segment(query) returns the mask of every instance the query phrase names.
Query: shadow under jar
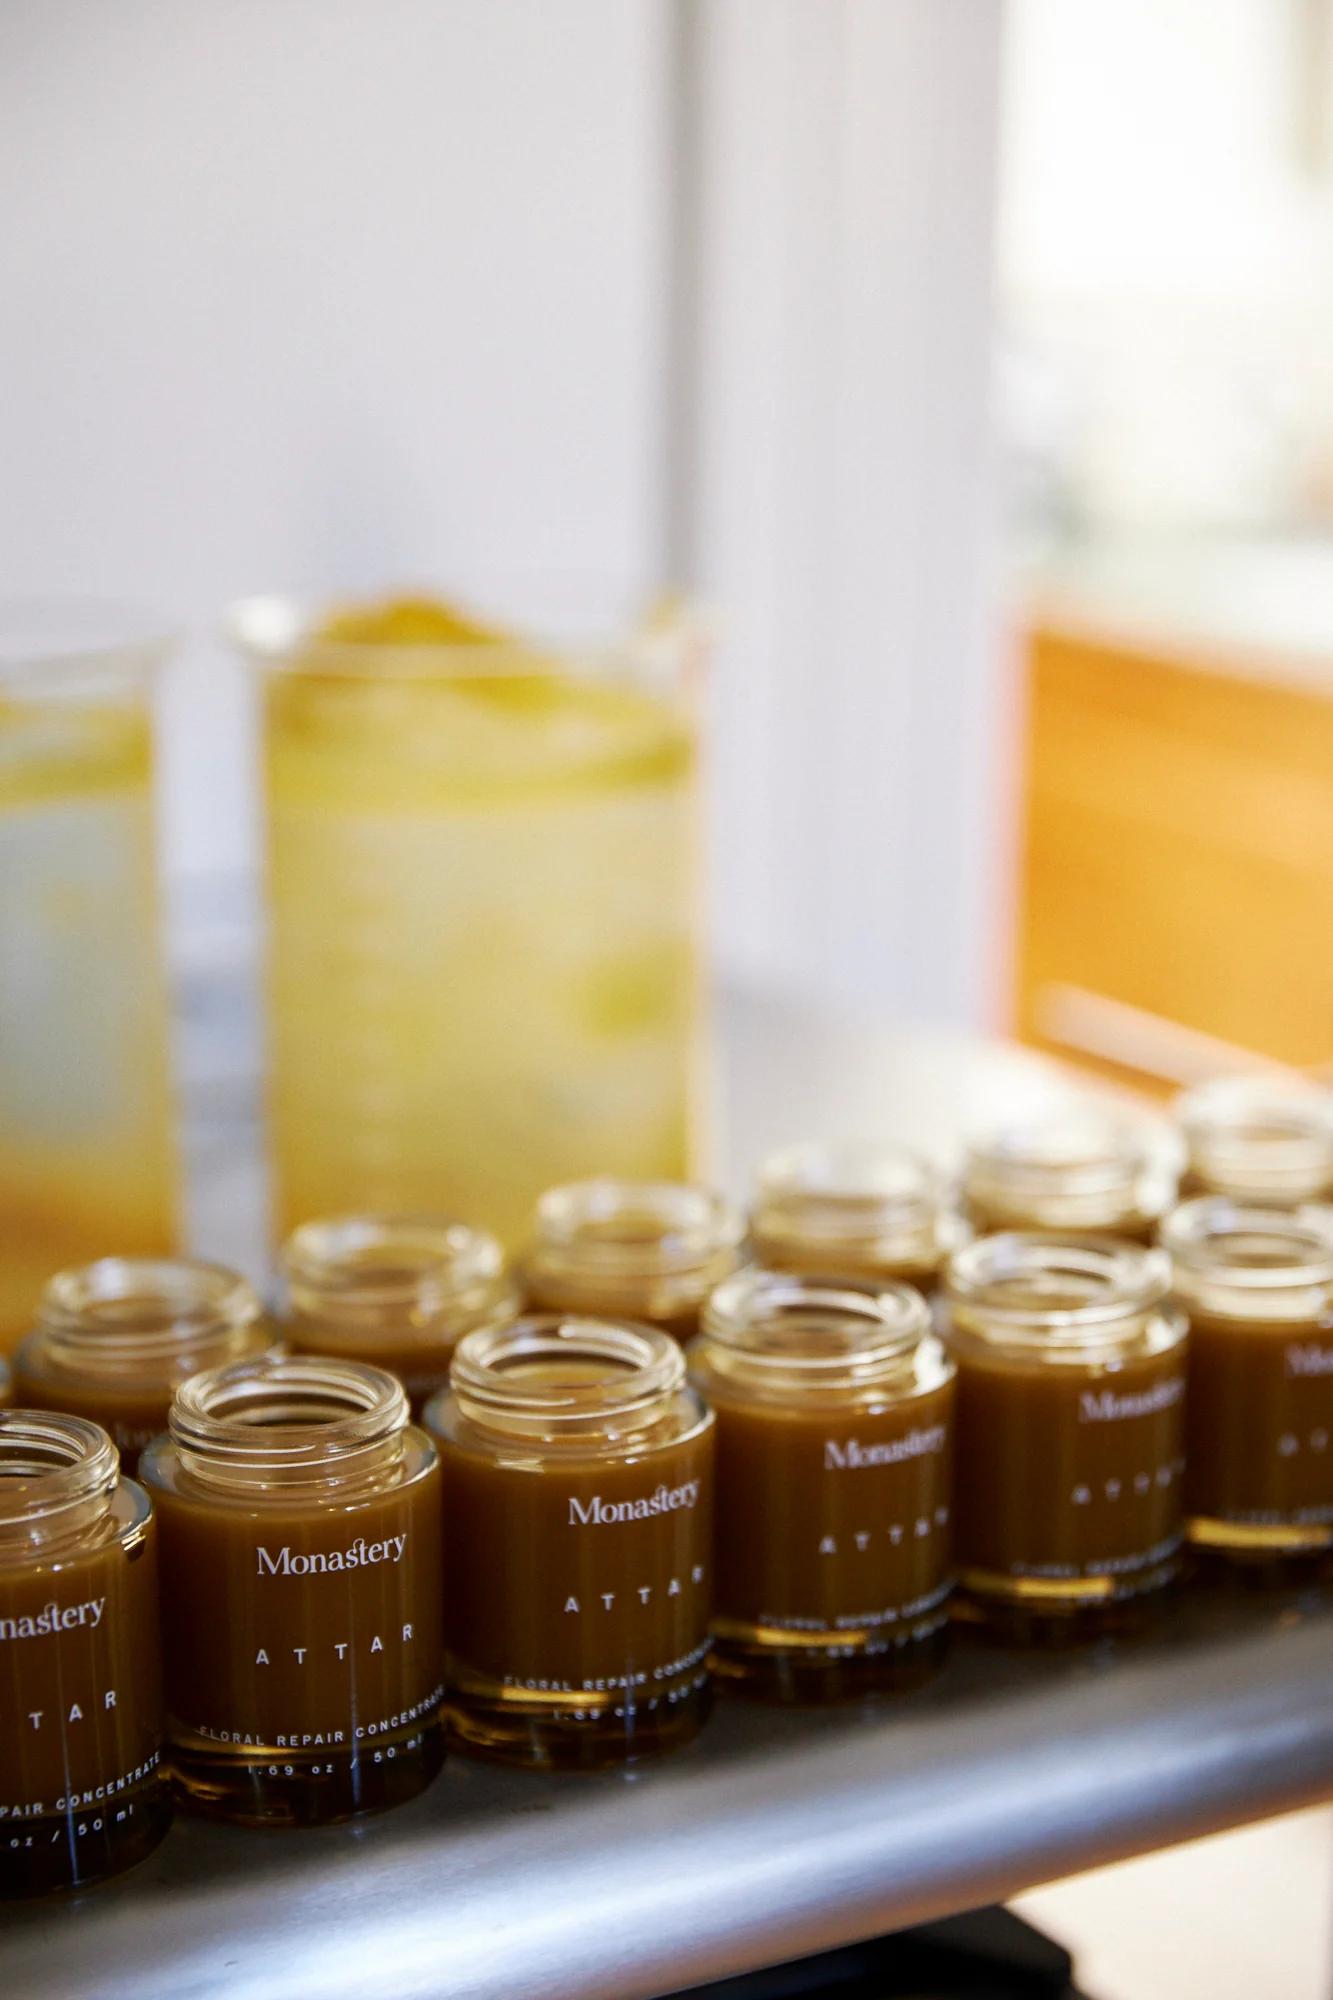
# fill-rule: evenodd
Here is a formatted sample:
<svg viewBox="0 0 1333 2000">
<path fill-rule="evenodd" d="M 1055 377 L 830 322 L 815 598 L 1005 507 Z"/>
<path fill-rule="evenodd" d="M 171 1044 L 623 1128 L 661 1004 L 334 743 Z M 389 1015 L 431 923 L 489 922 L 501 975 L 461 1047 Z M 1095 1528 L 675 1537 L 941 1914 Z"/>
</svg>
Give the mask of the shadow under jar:
<svg viewBox="0 0 1333 2000">
<path fill-rule="evenodd" d="M 667 1334 L 649 1327 L 549 1316 L 466 1335 L 454 1356 L 450 1391 L 431 1402 L 425 1422 L 441 1441 L 448 1534 L 445 1596 L 451 1730 L 472 1751 L 527 1765 L 594 1767 L 629 1762 L 679 1745 L 695 1734 L 706 1713 L 708 1630 L 712 1599 L 713 1417 L 687 1382 L 683 1352 Z"/>
<path fill-rule="evenodd" d="M 964 1215 L 979 1235 L 1009 1231 L 1059 1233 L 1151 1244 L 1175 1194 L 1175 1166 L 1167 1135 L 1091 1110 L 1060 1114 L 1028 1123 L 1002 1127 L 975 1140 L 966 1150 L 961 1191 Z"/>
<path fill-rule="evenodd" d="M 179 1793 L 196 1811 L 253 1824 L 316 1824 L 398 1804 L 424 1789 L 441 1763 L 440 1481 L 437 1453 L 425 1434 L 410 1424 L 405 1391 L 383 1370 L 303 1356 L 269 1359 L 195 1376 L 173 1402 L 169 1432 L 145 1453 L 142 1470 L 159 1515 L 170 1763 Z"/>
<path fill-rule="evenodd" d="M 694 1336 L 708 1293 L 739 1264 L 745 1224 L 737 1211 L 716 1194 L 688 1183 L 594 1179 L 549 1189 L 537 1203 L 534 1238 L 523 1272 L 528 1305 L 536 1311 L 640 1320 L 659 1327 L 683 1342 Z"/>
<path fill-rule="evenodd" d="M 1240 1202 L 1291 1206 L 1333 1199 L 1333 1093 L 1295 1079 L 1259 1075 L 1216 1079 L 1183 1094 L 1174 1108 L 1187 1155 L 1183 1194 L 1220 1193 Z"/>
<path fill-rule="evenodd" d="M 955 1367 L 930 1329 L 929 1310 L 920 1293 L 903 1283 L 857 1290 L 756 1269 L 741 1271 L 718 1288 L 706 1309 L 702 1334 L 690 1351 L 692 1377 L 715 1413 L 717 1444 L 715 1667 L 757 1693 L 793 1700 L 839 1699 L 917 1683 L 942 1658 L 952 1577 L 950 1514 Z"/>
<path fill-rule="evenodd" d="M 1165 1254 L 1125 1244 L 1012 1233 L 981 1239 L 956 1254 L 949 1267 L 947 1340 L 958 1366 L 955 1503 L 956 1556 L 964 1606 L 1002 1634 L 1019 1640 L 1083 1638 L 1130 1623 L 1139 1600 L 1173 1581 L 1181 1561 L 1186 1322 L 1165 1308 L 1170 1272 Z"/>
<path fill-rule="evenodd" d="M 514 1317 L 521 1299 L 497 1238 L 461 1223 L 429 1217 L 367 1215 L 314 1221 L 293 1232 L 280 1259 L 287 1290 L 286 1335 L 292 1350 L 361 1360 L 388 1370 L 405 1384 L 415 1417 L 447 1382 L 450 1358 L 460 1336 L 486 1322 Z"/>
<path fill-rule="evenodd" d="M 163 1730 L 154 1527 L 146 1492 L 121 1474 L 117 1454 L 105 1430 L 78 1417 L 15 1408 L 0 1413 L 0 1797 L 0 1895 L 11 1898 L 84 1885 L 133 1865 L 155 1847 L 169 1823 L 170 1806 L 161 1766 Z"/>
<path fill-rule="evenodd" d="M 56 1275 L 44 1289 L 35 1325 L 14 1359 L 16 1390 L 21 1402 L 88 1417 L 106 1428 L 131 1472 L 148 1443 L 165 1429 L 175 1389 L 193 1373 L 264 1353 L 274 1340 L 250 1283 L 225 1268 L 192 1260 L 108 1258 Z"/>
<path fill-rule="evenodd" d="M 1333 1207 L 1309 1205 L 1295 1210 L 1238 1206 L 1225 1197 L 1202 1197 L 1180 1205 L 1164 1227 L 1163 1242 L 1172 1257 L 1176 1298 L 1191 1326 L 1187 1420 L 1186 1508 L 1191 1542 L 1253 1573 L 1294 1574 L 1326 1560 L 1333 1547 Z"/>
<path fill-rule="evenodd" d="M 844 1144 L 835 1146 L 811 1143 L 792 1147 L 771 1156 L 762 1167 L 749 1231 L 755 1259 L 768 1268 L 850 1278 L 863 1282 L 906 1281 L 928 1292 L 935 1287 L 943 1260 L 959 1241 L 962 1226 L 947 1210 L 940 1179 L 928 1163 L 906 1149 Z"/>
</svg>

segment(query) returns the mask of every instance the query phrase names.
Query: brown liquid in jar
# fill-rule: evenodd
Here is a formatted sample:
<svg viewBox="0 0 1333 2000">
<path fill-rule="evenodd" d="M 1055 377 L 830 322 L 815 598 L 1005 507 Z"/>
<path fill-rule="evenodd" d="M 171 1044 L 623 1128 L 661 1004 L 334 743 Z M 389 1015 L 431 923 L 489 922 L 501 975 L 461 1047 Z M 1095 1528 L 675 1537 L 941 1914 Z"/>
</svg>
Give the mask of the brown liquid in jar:
<svg viewBox="0 0 1333 2000">
<path fill-rule="evenodd" d="M 1333 1092 L 1280 1074 L 1218 1078 L 1183 1094 L 1175 1106 L 1177 1123 L 1185 1144 L 1186 1168 L 1180 1192 L 1185 1196 L 1215 1192 L 1243 1204 L 1272 1204 L 1288 1207 L 1333 1200 Z"/>
<path fill-rule="evenodd" d="M 87 1418 L 108 1430 L 128 1472 L 135 1473 L 142 1450 L 165 1428 L 174 1391 L 191 1373 L 266 1352 L 274 1340 L 252 1286 L 228 1269 L 193 1260 L 108 1258 L 54 1276 L 43 1293 L 34 1329 L 18 1350 L 14 1365 L 17 1390 L 22 1402 Z"/>
<path fill-rule="evenodd" d="M 448 1533 L 445 1590 L 450 1728 L 464 1748 L 519 1763 L 588 1766 L 628 1762 L 673 1747 L 695 1733 L 706 1711 L 708 1624 L 712 1595 L 713 1423 L 687 1383 L 680 1348 L 658 1329 L 539 1317 L 465 1337 L 455 1356 L 452 1390 L 431 1404 L 425 1421 L 441 1443 Z"/>
<path fill-rule="evenodd" d="M 1011 1636 L 1084 1635 L 1120 1621 L 1102 1614 L 1165 1585 L 1177 1574 L 1181 1541 L 1185 1348 L 1184 1322 L 1163 1310 L 1169 1271 L 1161 1253 L 1095 1241 L 1015 1234 L 983 1239 L 957 1255 L 950 1267 L 948 1341 L 958 1365 L 955 1519 L 959 1579 L 973 1609 Z"/>
<path fill-rule="evenodd" d="M 534 1239 L 523 1265 L 524 1291 L 532 1311 L 641 1321 L 664 1330 L 681 1343 L 694 1337 L 708 1293 L 738 1265 L 745 1225 L 737 1212 L 710 1191 L 685 1184 L 604 1180 L 573 1183 L 549 1190 L 538 1201 Z"/>
<path fill-rule="evenodd" d="M 415 1419 L 433 1395 L 447 1385 L 450 1358 L 461 1335 L 481 1325 L 515 1316 L 521 1299 L 498 1239 L 464 1224 L 433 1217 L 367 1215 L 312 1222 L 296 1230 L 283 1250 L 282 1263 L 289 1303 L 283 1327 L 293 1351 L 355 1359 L 386 1369 L 404 1383 Z"/>
<path fill-rule="evenodd" d="M 774 1154 L 763 1164 L 749 1230 L 755 1261 L 771 1269 L 856 1280 L 861 1283 L 906 1282 L 929 1294 L 935 1287 L 943 1261 L 961 1239 L 961 1222 L 948 1211 L 940 1179 L 928 1163 L 905 1149 L 865 1146 L 804 1144 Z"/>
<path fill-rule="evenodd" d="M 1292 1211 L 1238 1206 L 1225 1197 L 1205 1197 L 1182 1204 L 1166 1225 L 1163 1241 L 1173 1258 L 1177 1299 L 1189 1317 L 1191 1332 L 1187 1434 L 1186 1501 L 1190 1538 L 1197 1545 L 1253 1572 L 1323 1555 L 1333 1547 L 1333 1207 L 1311 1205 Z"/>
<path fill-rule="evenodd" d="M 420 1791 L 439 1767 L 442 1640 L 440 1613 L 441 1522 L 438 1457 L 424 1433 L 409 1425 L 404 1391 L 386 1373 L 356 1364 L 292 1357 L 215 1371 L 188 1383 L 173 1404 L 170 1433 L 145 1453 L 143 1472 L 157 1505 L 161 1539 L 164 1638 L 171 1766 L 179 1788 L 196 1810 L 257 1824 L 321 1823 L 396 1804 Z"/>
<path fill-rule="evenodd" d="M 717 1666 L 751 1690 L 785 1699 L 833 1699 L 913 1684 L 941 1657 L 952 1578 L 951 1489 L 955 1368 L 929 1330 L 929 1310 L 919 1293 L 904 1285 L 861 1291 L 753 1269 L 739 1273 L 715 1292 L 691 1358 L 694 1380 L 715 1411 L 717 1438 L 716 1607 L 714 1621 Z"/>
<path fill-rule="evenodd" d="M 967 1151 L 962 1178 L 962 1210 L 976 1234 L 1048 1232 L 1152 1245 L 1161 1219 L 1174 1199 L 1175 1163 L 1166 1136 L 1093 1111 L 1079 1111 L 1000 1129 L 974 1142 Z"/>
<path fill-rule="evenodd" d="M 0 1790 L 0 1896 L 12 1898 L 83 1885 L 131 1866 L 157 1846 L 171 1813 L 161 1763 L 163 1735 L 154 1526 L 144 1490 L 119 1475 L 116 1453 L 105 1433 L 88 1422 L 43 1412 L 11 1410 L 0 1416 Z"/>
</svg>

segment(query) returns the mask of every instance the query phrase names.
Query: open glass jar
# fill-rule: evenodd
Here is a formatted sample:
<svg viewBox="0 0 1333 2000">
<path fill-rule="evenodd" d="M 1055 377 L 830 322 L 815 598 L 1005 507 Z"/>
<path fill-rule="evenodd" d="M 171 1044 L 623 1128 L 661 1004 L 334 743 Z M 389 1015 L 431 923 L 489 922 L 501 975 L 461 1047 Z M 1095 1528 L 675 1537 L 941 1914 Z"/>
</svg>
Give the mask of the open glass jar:
<svg viewBox="0 0 1333 2000">
<path fill-rule="evenodd" d="M 115 1446 L 100 1427 L 80 1417 L 23 1409 L 0 1410 L 0 1744 L 0 1896 L 14 1897 L 85 1884 L 128 1867 L 150 1852 L 165 1832 L 171 1813 L 161 1766 L 163 1731 L 155 1529 L 144 1489 L 121 1475 Z"/>
<path fill-rule="evenodd" d="M 176 1392 L 167 1435 L 154 1440 L 140 1464 L 159 1519 L 170 1763 L 177 1785 L 196 1811 L 253 1824 L 319 1824 L 399 1803 L 423 1789 L 441 1762 L 440 1481 L 435 1446 L 410 1421 L 405 1390 L 386 1372 L 354 1362 L 273 1356 L 193 1376 Z"/>
<path fill-rule="evenodd" d="M 21 1401 L 88 1417 L 106 1427 L 131 1473 L 148 1442 L 165 1428 L 174 1391 L 190 1374 L 263 1353 L 274 1339 L 252 1285 L 226 1268 L 194 1260 L 105 1258 L 87 1266 L 57 1274 L 44 1289 L 34 1329 L 17 1352 L 14 1371 Z"/>
<path fill-rule="evenodd" d="M 629 1762 L 680 1744 L 696 1732 L 706 1711 L 708 1626 L 712 1597 L 713 1418 L 686 1380 L 684 1355 L 670 1335 L 647 1326 L 535 1315 L 465 1336 L 453 1357 L 450 1389 L 427 1406 L 426 1424 L 441 1443 L 448 1536 L 445 1598 L 451 1731 L 464 1746 L 495 1758 L 527 1764 L 593 1766 Z"/>
<path fill-rule="evenodd" d="M 905 1149 L 867 1145 L 807 1143 L 776 1152 L 762 1166 L 749 1230 L 754 1257 L 769 1268 L 853 1278 L 869 1284 L 894 1279 L 932 1290 L 944 1259 L 961 1238 L 961 1225 L 948 1211 L 941 1179 L 927 1161 Z"/>
<path fill-rule="evenodd" d="M 447 1381 L 450 1358 L 461 1335 L 482 1324 L 515 1316 L 521 1298 L 499 1241 L 485 1232 L 439 1218 L 369 1215 L 314 1221 L 292 1233 L 280 1259 L 286 1286 L 284 1332 L 295 1351 L 357 1359 L 386 1369 L 404 1382 L 415 1416 Z"/>
<path fill-rule="evenodd" d="M 744 1221 L 731 1205 L 707 1189 L 682 1183 L 624 1181 L 602 1178 L 549 1189 L 537 1203 L 534 1236 L 522 1268 L 528 1303 L 539 1311 L 643 1320 L 686 1342 L 698 1329 L 700 1313 L 711 1290 L 739 1264 Z"/>
<path fill-rule="evenodd" d="M 1176 1298 L 1191 1324 L 1187 1437 L 1186 1503 L 1191 1541 L 1253 1572 L 1324 1557 L 1333 1547 L 1333 1207 L 1309 1205 L 1292 1210 L 1238 1204 L 1215 1195 L 1184 1202 L 1169 1219 L 1162 1240 L 1173 1261 Z"/>
<path fill-rule="evenodd" d="M 1041 1231 L 1121 1239 L 1151 1244 L 1160 1220 L 1174 1201 L 1176 1171 L 1168 1136 L 1092 1109 L 1004 1127 L 975 1140 L 967 1150 L 961 1179 L 964 1214 L 978 1234 Z"/>
<path fill-rule="evenodd" d="M 1217 1192 L 1245 1204 L 1266 1203 L 1290 1206 L 1333 1199 L 1333 1092 L 1298 1080 L 1272 1076 L 1219 1078 L 1183 1094 L 1176 1104 L 1176 1118 L 1186 1145 L 1185 1193 Z"/>
<path fill-rule="evenodd" d="M 1015 1638 L 1091 1634 L 1119 1621 L 1118 1609 L 1168 1584 L 1178 1572 L 1183 1529 L 1182 1494 L 1186 1335 L 1184 1319 L 1166 1308 L 1171 1269 L 1162 1252 L 1084 1239 L 1010 1233 L 979 1239 L 951 1259 L 947 1284 L 948 1342 L 958 1364 L 955 1517 L 959 1582 L 972 1609 Z"/>
<path fill-rule="evenodd" d="M 913 1684 L 942 1656 L 952 1575 L 951 1488 L 955 1367 L 930 1329 L 929 1308 L 915 1288 L 892 1282 L 873 1290 L 749 1268 L 722 1283 L 706 1307 L 702 1334 L 689 1350 L 692 1378 L 715 1412 L 717 1439 L 715 1660 L 719 1669 L 759 1692 L 785 1699 L 832 1699 Z"/>
</svg>

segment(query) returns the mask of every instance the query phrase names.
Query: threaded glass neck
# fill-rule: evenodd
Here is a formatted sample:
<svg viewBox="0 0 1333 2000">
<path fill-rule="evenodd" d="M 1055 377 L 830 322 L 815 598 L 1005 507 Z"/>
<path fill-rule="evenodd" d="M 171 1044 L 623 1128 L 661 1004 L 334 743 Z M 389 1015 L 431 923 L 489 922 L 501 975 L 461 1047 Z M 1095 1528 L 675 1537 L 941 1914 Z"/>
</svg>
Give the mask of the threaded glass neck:
<svg viewBox="0 0 1333 2000">
<path fill-rule="evenodd" d="M 373 1482 L 399 1464 L 410 1412 L 404 1388 L 390 1373 L 366 1364 L 304 1356 L 271 1356 L 194 1375 L 177 1390 L 169 1418 L 169 1434 L 189 1475 L 204 1483 L 290 1488 L 332 1493 Z"/>
<path fill-rule="evenodd" d="M 1094 1110 L 1081 1110 L 999 1128 L 974 1140 L 966 1152 L 963 1174 L 963 1194 L 988 1216 L 1022 1219 L 1022 1226 L 1075 1233 L 1086 1228 L 1113 1228 L 1118 1222 L 1157 1216 L 1168 1206 L 1175 1177 L 1166 1144 L 1151 1130 Z"/>
<path fill-rule="evenodd" d="M 679 1345 L 659 1329 L 635 1323 L 549 1314 L 527 1315 L 501 1327 L 484 1328 L 464 1336 L 454 1354 L 450 1375 L 451 1391 L 465 1417 L 482 1429 L 513 1435 L 551 1438 L 590 1436 L 621 1437 L 651 1426 L 667 1412 L 687 1380 L 684 1357 Z"/>
<path fill-rule="evenodd" d="M 907 1150 L 851 1142 L 834 1145 L 811 1143 L 788 1148 L 771 1156 L 761 1167 L 753 1217 L 753 1233 L 760 1250 L 796 1261 L 804 1245 L 823 1262 L 841 1250 L 858 1257 L 935 1259 L 943 1247 L 943 1192 L 939 1176 L 926 1160 Z"/>
<path fill-rule="evenodd" d="M 221 1266 L 185 1259 L 107 1258 L 57 1274 L 47 1285 L 38 1308 L 35 1331 L 47 1357 L 72 1374 L 106 1376 L 143 1376 L 169 1383 L 183 1373 L 226 1362 L 262 1342 L 262 1307 L 248 1281 Z"/>
<path fill-rule="evenodd" d="M 528 1262 L 529 1275 L 547 1305 L 582 1307 L 603 1299 L 615 1309 L 657 1317 L 698 1307 L 711 1288 L 737 1263 L 745 1226 L 738 1212 L 712 1191 L 686 1184 L 598 1179 L 551 1188 L 538 1201 L 534 1240 Z"/>
<path fill-rule="evenodd" d="M 110 1436 L 97 1424 L 76 1416 L 21 1409 L 0 1410 L 0 1554 L 10 1560 L 83 1535 L 108 1517 L 120 1478 L 119 1456 Z"/>
<path fill-rule="evenodd" d="M 1309 1204 L 1292 1210 L 1236 1203 L 1225 1196 L 1201 1196 L 1180 1205 L 1163 1225 L 1162 1242 L 1172 1261 L 1176 1294 L 1186 1307 L 1214 1311 L 1223 1316 L 1258 1319 L 1321 1319 L 1333 1310 L 1333 1206 Z"/>
<path fill-rule="evenodd" d="M 490 1235 L 460 1222 L 430 1216 L 369 1214 L 314 1220 L 296 1230 L 283 1249 L 281 1265 L 293 1317 L 349 1331 L 397 1332 L 415 1336 L 452 1336 L 484 1315 L 516 1310 L 517 1297 L 499 1241 Z"/>
<path fill-rule="evenodd" d="M 1333 1093 L 1292 1078 L 1258 1076 L 1217 1079 L 1182 1095 L 1175 1111 L 1185 1142 L 1190 1170 L 1208 1189 L 1241 1201 L 1315 1202 L 1333 1192 Z"/>
<path fill-rule="evenodd" d="M 946 1290 L 952 1324 L 998 1347 L 1049 1348 L 1114 1345 L 1130 1337 L 1167 1298 L 1171 1270 L 1165 1253 L 1125 1244 L 1042 1234 L 1008 1232 L 979 1239 L 956 1253 L 949 1263 Z"/>
</svg>

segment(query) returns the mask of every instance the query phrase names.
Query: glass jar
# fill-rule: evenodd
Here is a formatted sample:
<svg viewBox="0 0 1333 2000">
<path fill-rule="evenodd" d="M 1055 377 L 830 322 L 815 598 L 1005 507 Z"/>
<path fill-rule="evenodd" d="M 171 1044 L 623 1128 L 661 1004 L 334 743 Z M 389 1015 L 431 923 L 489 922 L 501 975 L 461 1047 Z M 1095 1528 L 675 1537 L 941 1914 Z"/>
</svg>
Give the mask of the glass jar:
<svg viewBox="0 0 1333 2000">
<path fill-rule="evenodd" d="M 176 1392 L 168 1431 L 145 1452 L 141 1471 L 157 1508 L 160 1530 L 169 1756 L 178 1788 L 196 1811 L 252 1824 L 316 1824 L 400 1803 L 424 1789 L 441 1763 L 440 1479 L 437 1451 L 410 1421 L 405 1390 L 382 1370 L 351 1362 L 274 1356 L 192 1376 Z"/>
<path fill-rule="evenodd" d="M 873 1284 L 888 1279 L 908 1282 L 926 1290 L 933 1288 L 943 1260 L 959 1240 L 960 1224 L 947 1210 L 940 1178 L 926 1161 L 906 1149 L 808 1143 L 782 1150 L 763 1163 L 749 1233 L 754 1255 L 765 1266 L 789 1271 L 841 1276 Z"/>
<path fill-rule="evenodd" d="M 690 1357 L 692 1379 L 715 1413 L 717 1465 L 715 1664 L 758 1691 L 788 1699 L 827 1699 L 913 1684 L 941 1658 L 952 1578 L 951 1487 L 955 1367 L 930 1331 L 930 1311 L 919 1291 L 899 1282 L 864 1290 L 750 1268 L 728 1279 L 712 1295 Z"/>
<path fill-rule="evenodd" d="M 1272 1076 L 1219 1078 L 1183 1094 L 1176 1104 L 1176 1118 L 1185 1143 L 1187 1162 L 1184 1193 L 1214 1192 L 1244 1203 L 1269 1203 L 1291 1206 L 1333 1198 L 1333 1093 L 1296 1080 Z"/>
<path fill-rule="evenodd" d="M 15 1373 L 20 1401 L 84 1416 L 104 1425 L 132 1472 L 148 1442 L 166 1428 L 172 1398 L 178 1385 L 194 1372 L 261 1353 L 273 1343 L 258 1297 L 247 1281 L 225 1268 L 193 1260 L 106 1259 L 54 1276 L 42 1294 L 35 1327 L 15 1356 Z"/>
<path fill-rule="evenodd" d="M 163 1730 L 155 1533 L 147 1494 L 121 1474 L 115 1448 L 103 1429 L 79 1417 L 22 1409 L 0 1411 L 0 1796 L 0 1895 L 10 1898 L 83 1885 L 131 1866 L 157 1846 L 171 1817 L 161 1765 Z"/>
<path fill-rule="evenodd" d="M 683 1353 L 669 1335 L 645 1326 L 538 1315 L 464 1336 L 454 1356 L 450 1390 L 430 1403 L 425 1422 L 441 1442 L 448 1537 L 445 1603 L 451 1729 L 463 1746 L 494 1758 L 531 1765 L 594 1766 L 631 1762 L 682 1743 L 697 1731 L 706 1710 L 708 1629 L 712 1587 L 713 1417 L 687 1382 Z"/>
<path fill-rule="evenodd" d="M 1191 1540 L 1250 1569 L 1282 1567 L 1284 1559 L 1320 1556 L 1333 1547 L 1333 1207 L 1309 1205 L 1292 1210 L 1242 1205 L 1214 1195 L 1184 1202 L 1167 1221 L 1162 1240 L 1173 1261 L 1176 1297 L 1191 1326 L 1187 1436 L 1186 1506 Z"/>
<path fill-rule="evenodd" d="M 0 605 L 0 934 L 6 941 L 6 969 L 0 983 L 0 1348 L 7 1352 L 29 1326 L 43 1284 L 55 1271 L 97 1255 L 109 1244 L 130 1254 L 170 1252 L 176 1233 L 176 1170 L 167 995 L 161 948 L 154 831 L 151 690 L 168 645 L 122 609 L 73 603 Z"/>
<path fill-rule="evenodd" d="M 278 1235 L 317 1215 L 370 1211 L 456 1214 L 516 1247 L 541 1188 L 589 1172 L 678 1177 L 694 1166 L 703 1027 L 700 928 L 697 728 L 690 680 L 698 645 L 662 625 L 601 644 L 540 642 L 489 629 L 432 604 L 390 604 L 327 619 L 270 597 L 241 606 L 235 621 L 240 642 L 261 668 L 267 804 L 269 1107 Z"/>
<path fill-rule="evenodd" d="M 293 1350 L 362 1360 L 388 1370 L 405 1384 L 415 1417 L 432 1395 L 447 1384 L 450 1358 L 461 1335 L 489 1321 L 514 1317 L 521 1297 L 497 1238 L 463 1224 L 430 1217 L 358 1216 L 311 1222 L 294 1232 L 281 1255 L 287 1298 L 285 1333 Z"/>
<path fill-rule="evenodd" d="M 1106 1614 L 1169 1583 L 1178 1571 L 1181 1540 L 1186 1329 L 1184 1319 L 1166 1309 L 1170 1265 L 1162 1252 L 1086 1239 L 1002 1233 L 970 1244 L 951 1259 L 947 1283 L 948 1341 L 958 1365 L 955 1527 L 959 1581 L 975 1612 L 1016 1637 L 1091 1633 L 1120 1620 Z"/>
<path fill-rule="evenodd" d="M 646 1321 L 687 1342 L 698 1330 L 700 1312 L 710 1292 L 740 1261 L 745 1224 L 739 1213 L 715 1193 L 692 1185 L 599 1179 L 548 1189 L 537 1203 L 534 1237 L 522 1269 L 528 1302 L 536 1310 Z"/>
<path fill-rule="evenodd" d="M 974 1141 L 966 1151 L 962 1179 L 963 1210 L 978 1234 L 1044 1231 L 1153 1243 L 1158 1224 L 1175 1199 L 1175 1168 L 1166 1136 L 1090 1109 L 1001 1128 Z"/>
</svg>

